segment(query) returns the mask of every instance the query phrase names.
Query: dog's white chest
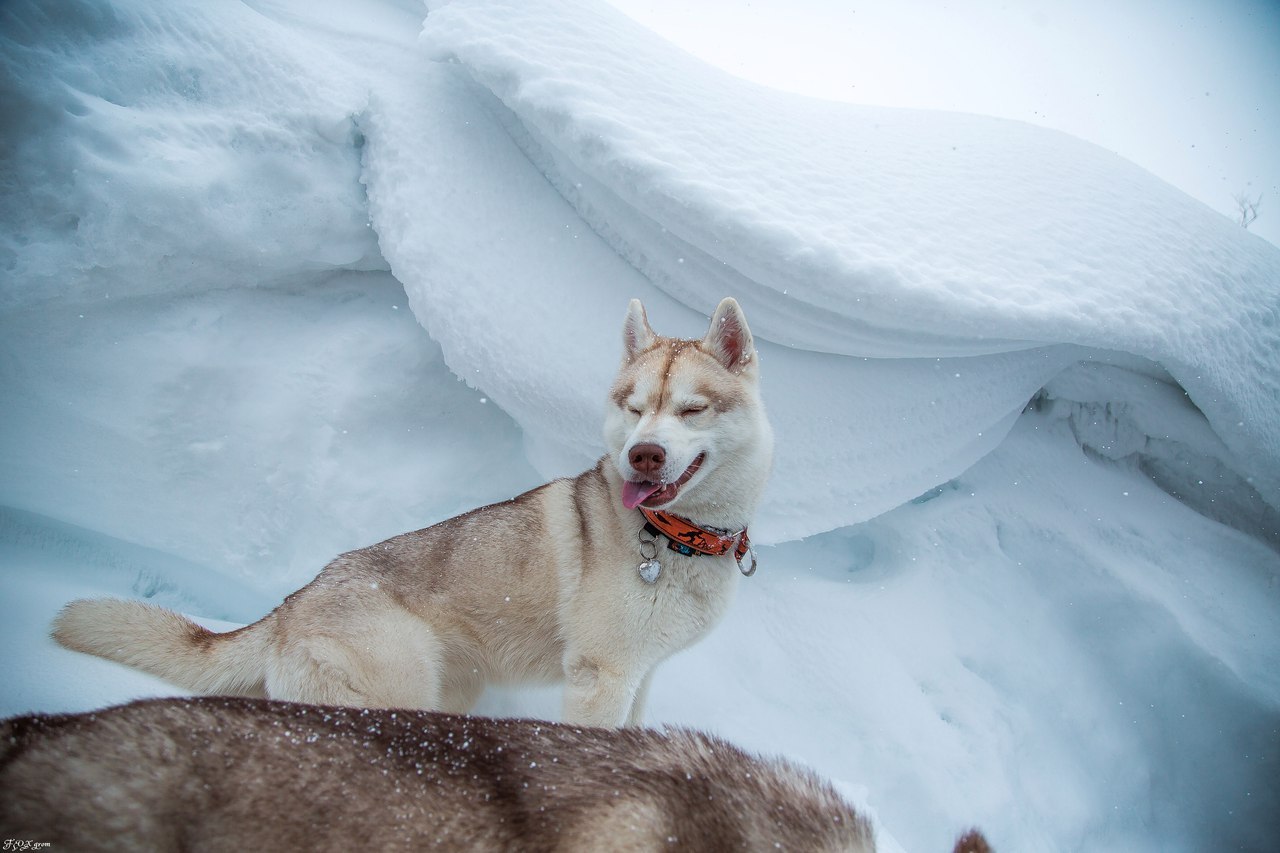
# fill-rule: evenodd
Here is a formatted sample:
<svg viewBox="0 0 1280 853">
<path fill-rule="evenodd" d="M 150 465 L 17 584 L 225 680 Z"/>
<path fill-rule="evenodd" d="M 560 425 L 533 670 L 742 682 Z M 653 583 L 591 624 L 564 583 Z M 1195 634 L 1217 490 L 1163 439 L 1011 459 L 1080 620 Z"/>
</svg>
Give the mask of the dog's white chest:
<svg viewBox="0 0 1280 853">
<path fill-rule="evenodd" d="M 663 634 L 677 645 L 688 643 L 701 636 L 720 619 L 728 607 L 738 580 L 738 572 L 723 559 L 696 557 L 692 558 L 673 555 L 662 560 L 653 580 L 647 580 L 641 571 L 638 586 L 650 612 L 649 624 L 663 626 Z"/>
</svg>

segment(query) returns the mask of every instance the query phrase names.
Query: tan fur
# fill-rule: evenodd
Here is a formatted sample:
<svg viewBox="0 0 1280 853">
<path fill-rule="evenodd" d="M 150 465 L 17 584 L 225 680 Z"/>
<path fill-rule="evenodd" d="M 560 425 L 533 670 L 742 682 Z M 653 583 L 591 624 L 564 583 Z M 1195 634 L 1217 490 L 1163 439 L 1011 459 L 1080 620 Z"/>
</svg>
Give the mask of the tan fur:
<svg viewBox="0 0 1280 853">
<path fill-rule="evenodd" d="M 222 697 L 149 700 L 87 714 L 27 716 L 0 722 L 0 838 L 50 845 L 48 850 L 109 851 L 378 850 L 519 851 L 790 851 L 872 853 L 875 838 L 866 820 L 823 779 L 786 761 L 757 758 L 717 738 L 687 730 L 603 729 L 524 720 L 499 720 L 428 712 L 339 708 Z M 982 833 L 971 829 L 958 840 L 952 853 L 992 853 Z"/>
<path fill-rule="evenodd" d="M 70 603 L 55 621 L 53 635 L 61 645 L 146 670 L 196 692 L 252 695 L 323 704 L 467 711 L 487 683 L 566 681 L 564 718 L 571 723 L 612 726 L 639 721 L 649 680 L 658 663 L 701 637 L 724 615 L 739 577 L 734 557 L 683 557 L 661 548 L 662 573 L 652 585 L 639 577 L 641 513 L 620 503 L 624 479 L 637 479 L 626 453 L 640 442 L 661 442 L 669 451 L 665 482 L 674 482 L 700 453 L 706 460 L 664 508 L 704 525 L 735 531 L 745 527 L 757 506 L 771 462 L 772 436 L 760 402 L 755 347 L 736 301 L 724 300 L 702 341 L 675 340 L 654 335 L 638 301 L 632 301 L 624 328 L 624 359 L 606 411 L 605 439 L 611 454 L 577 478 L 557 480 L 515 498 L 340 556 L 261 621 L 233 633 L 212 634 L 172 612 L 135 602 L 83 600 Z"/>
<path fill-rule="evenodd" d="M 746 850 L 873 851 L 874 837 L 864 819 L 825 782 L 794 764 L 758 759 L 721 740 L 695 732 L 586 728 L 524 720 L 494 720 L 436 713 L 320 707 L 238 698 L 148 700 L 91 714 L 22 717 L 0 723 L 0 837 L 50 843 L 50 850 L 251 850 L 676 851 Z"/>
</svg>

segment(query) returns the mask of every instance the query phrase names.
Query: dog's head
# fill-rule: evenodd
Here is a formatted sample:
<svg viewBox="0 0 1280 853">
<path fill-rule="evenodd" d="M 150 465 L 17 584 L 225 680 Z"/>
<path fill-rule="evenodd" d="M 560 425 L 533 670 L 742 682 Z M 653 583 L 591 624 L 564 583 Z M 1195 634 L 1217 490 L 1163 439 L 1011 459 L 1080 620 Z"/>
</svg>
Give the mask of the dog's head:
<svg viewBox="0 0 1280 853">
<path fill-rule="evenodd" d="M 626 508 L 661 507 L 705 523 L 745 524 L 759 500 L 772 458 L 772 436 L 758 392 L 758 357 L 744 315 L 735 299 L 722 300 L 702 341 L 661 337 L 651 329 L 640 301 L 631 301 L 623 329 L 624 359 L 611 392 L 604 437 L 623 481 L 621 499 Z"/>
</svg>

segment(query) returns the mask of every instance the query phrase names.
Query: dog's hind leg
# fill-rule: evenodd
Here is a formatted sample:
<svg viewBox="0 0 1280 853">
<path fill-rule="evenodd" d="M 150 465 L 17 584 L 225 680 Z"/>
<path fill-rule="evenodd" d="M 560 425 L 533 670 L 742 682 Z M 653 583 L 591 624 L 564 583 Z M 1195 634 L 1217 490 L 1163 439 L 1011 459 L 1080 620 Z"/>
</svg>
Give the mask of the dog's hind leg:
<svg viewBox="0 0 1280 853">
<path fill-rule="evenodd" d="M 563 720 L 568 723 L 609 727 L 617 727 L 626 723 L 642 678 L 585 657 L 570 654 L 565 668 L 566 680 Z"/>
<path fill-rule="evenodd" d="M 369 707 L 440 709 L 444 698 L 441 681 L 443 655 L 438 638 L 426 623 L 401 610 L 383 610 L 353 631 L 308 634 L 284 644 L 267 669 L 267 693 L 272 698 L 318 704 Z"/>
</svg>

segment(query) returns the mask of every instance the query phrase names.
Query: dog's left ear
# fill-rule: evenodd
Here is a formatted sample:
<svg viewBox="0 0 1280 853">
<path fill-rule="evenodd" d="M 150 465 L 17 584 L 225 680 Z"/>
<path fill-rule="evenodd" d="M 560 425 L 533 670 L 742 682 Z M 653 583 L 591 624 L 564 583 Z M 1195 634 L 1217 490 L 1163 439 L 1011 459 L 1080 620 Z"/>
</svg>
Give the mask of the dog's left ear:
<svg viewBox="0 0 1280 853">
<path fill-rule="evenodd" d="M 703 349 L 712 355 L 727 369 L 734 373 L 741 373 L 755 361 L 755 352 L 753 339 L 740 306 L 733 297 L 726 297 L 721 301 L 712 318 L 709 329 L 701 345 Z"/>
</svg>

